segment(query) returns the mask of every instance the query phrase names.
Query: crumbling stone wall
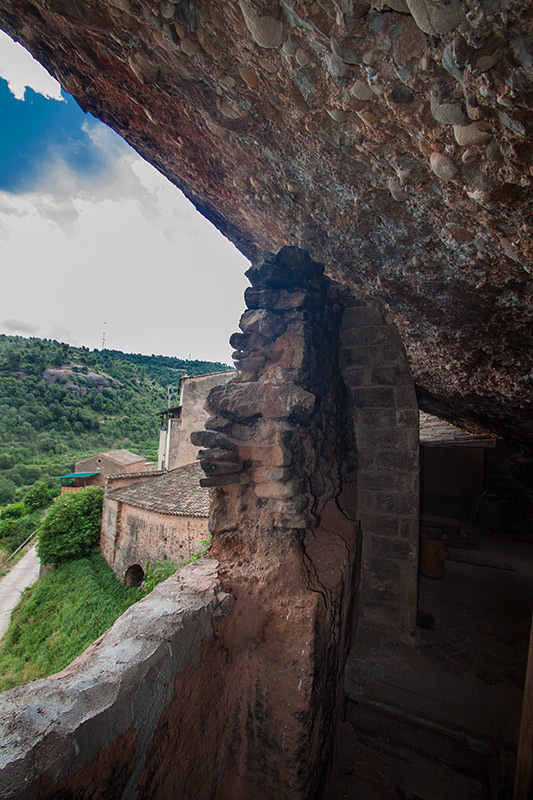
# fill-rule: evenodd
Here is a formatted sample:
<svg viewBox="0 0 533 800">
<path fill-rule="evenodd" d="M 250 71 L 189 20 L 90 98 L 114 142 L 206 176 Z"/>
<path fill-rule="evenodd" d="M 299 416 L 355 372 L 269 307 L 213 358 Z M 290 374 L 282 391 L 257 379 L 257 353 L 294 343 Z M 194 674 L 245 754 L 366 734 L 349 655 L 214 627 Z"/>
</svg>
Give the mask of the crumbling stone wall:
<svg viewBox="0 0 533 800">
<path fill-rule="evenodd" d="M 202 483 L 215 488 L 210 526 L 214 537 L 211 551 L 220 561 L 221 586 L 236 597 L 236 610 L 223 633 L 234 655 L 234 669 L 241 689 L 233 719 L 232 738 L 245 741 L 235 752 L 221 781 L 236 797 L 275 796 L 281 784 L 291 787 L 291 797 L 317 796 L 327 777 L 327 764 L 342 693 L 342 674 L 357 615 L 405 633 L 413 629 L 416 610 L 417 528 L 417 417 L 414 390 L 398 334 L 376 308 L 355 302 L 345 290 L 325 277 L 322 268 L 297 248 L 284 248 L 247 272 L 253 286 L 244 294 L 248 308 L 240 322 L 241 332 L 232 336 L 238 373 L 237 379 L 212 391 L 207 400 L 212 416 L 192 441 L 206 448 L 198 454 L 207 477 Z"/>
<path fill-rule="evenodd" d="M 202 549 L 200 542 L 208 537 L 208 518 L 166 514 L 138 507 L 108 497 L 104 500 L 100 544 L 102 554 L 113 570 L 119 580 L 123 581 L 126 570 L 133 564 L 139 564 L 145 572 L 149 561 L 170 560 L 180 563 L 190 558 Z"/>
</svg>

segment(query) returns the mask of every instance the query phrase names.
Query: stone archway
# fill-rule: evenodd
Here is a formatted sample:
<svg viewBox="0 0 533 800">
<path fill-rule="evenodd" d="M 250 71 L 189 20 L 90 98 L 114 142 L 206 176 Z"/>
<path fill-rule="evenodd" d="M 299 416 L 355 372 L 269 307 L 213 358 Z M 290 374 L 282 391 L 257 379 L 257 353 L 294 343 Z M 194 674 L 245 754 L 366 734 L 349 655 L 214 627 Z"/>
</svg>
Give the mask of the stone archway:
<svg viewBox="0 0 533 800">
<path fill-rule="evenodd" d="M 123 582 L 125 586 L 141 586 L 144 580 L 145 574 L 143 569 L 140 564 L 135 564 L 129 566 L 126 570 L 124 576 L 124 580 Z"/>
</svg>

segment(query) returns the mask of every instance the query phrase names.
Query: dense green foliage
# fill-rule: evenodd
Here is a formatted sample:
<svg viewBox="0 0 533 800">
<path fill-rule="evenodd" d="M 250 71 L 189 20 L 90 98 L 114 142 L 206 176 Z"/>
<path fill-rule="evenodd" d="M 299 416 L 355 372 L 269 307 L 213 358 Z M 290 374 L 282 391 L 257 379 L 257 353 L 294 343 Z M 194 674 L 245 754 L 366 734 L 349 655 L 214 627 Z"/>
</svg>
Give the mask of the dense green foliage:
<svg viewBox="0 0 533 800">
<path fill-rule="evenodd" d="M 200 541 L 202 549 L 189 559 L 181 563 L 168 560 L 148 562 L 145 575 L 142 591 L 143 596 L 151 592 L 155 586 L 167 579 L 177 571 L 177 569 L 188 565 L 200 559 L 205 553 L 211 542 L 210 538 Z"/>
<path fill-rule="evenodd" d="M 90 644 L 109 628 L 122 613 L 140 597 L 140 590 L 132 587 L 122 587 L 101 555 L 95 552 L 88 558 L 67 562 L 39 579 L 36 584 L 25 592 L 13 614 L 0 651 L 0 690 L 8 689 L 27 681 L 47 676 L 64 668 Z"/>
<path fill-rule="evenodd" d="M 25 513 L 17 517 L 4 516 L 4 512 L 13 507 L 8 507 L 0 510 L 0 565 L 4 562 L 10 554 L 20 546 L 37 528 L 42 514 L 42 510 L 35 510 L 25 509 Z M 23 506 L 23 503 L 17 503 L 16 506 Z"/>
<path fill-rule="evenodd" d="M 88 557 L 99 542 L 104 491 L 102 487 L 90 487 L 74 493 L 65 494 L 58 497 L 46 514 L 39 528 L 37 551 L 42 563 L 57 566 L 67 561 Z"/>
<path fill-rule="evenodd" d="M 167 405 L 166 386 L 176 387 L 183 368 L 189 375 L 203 374 L 228 368 L 220 363 L 189 361 L 157 355 L 124 354 L 119 351 L 92 351 L 45 339 L 0 335 L 0 504 L 13 502 L 20 492 L 40 480 L 51 482 L 55 476 L 72 471 L 75 460 L 99 452 L 123 447 L 150 459 L 156 458 L 159 421 L 156 414 Z"/>
</svg>

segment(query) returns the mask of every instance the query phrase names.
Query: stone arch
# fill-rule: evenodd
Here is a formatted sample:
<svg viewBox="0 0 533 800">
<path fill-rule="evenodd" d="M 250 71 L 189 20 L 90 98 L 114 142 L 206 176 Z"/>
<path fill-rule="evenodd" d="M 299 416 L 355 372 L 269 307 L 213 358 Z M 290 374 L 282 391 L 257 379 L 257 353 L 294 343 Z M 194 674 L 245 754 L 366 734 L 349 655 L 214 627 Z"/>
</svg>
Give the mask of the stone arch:
<svg viewBox="0 0 533 800">
<path fill-rule="evenodd" d="M 125 586 L 141 586 L 144 580 L 145 574 L 143 569 L 140 564 L 133 564 L 128 567 L 125 572 L 123 581 Z"/>
</svg>

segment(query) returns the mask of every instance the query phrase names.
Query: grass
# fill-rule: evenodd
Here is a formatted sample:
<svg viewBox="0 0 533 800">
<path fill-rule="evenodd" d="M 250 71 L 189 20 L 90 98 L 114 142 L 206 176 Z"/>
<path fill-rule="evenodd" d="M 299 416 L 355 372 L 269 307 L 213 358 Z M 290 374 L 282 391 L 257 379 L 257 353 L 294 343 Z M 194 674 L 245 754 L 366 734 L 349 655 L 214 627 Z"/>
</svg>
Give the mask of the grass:
<svg viewBox="0 0 533 800">
<path fill-rule="evenodd" d="M 65 563 L 42 577 L 24 593 L 20 602 L 14 611 L 0 651 L 0 691 L 52 674 L 64 668 L 114 623 L 126 609 L 142 596 L 140 588 L 121 586 L 114 574 L 101 555 L 97 551 L 91 557 Z"/>
</svg>

